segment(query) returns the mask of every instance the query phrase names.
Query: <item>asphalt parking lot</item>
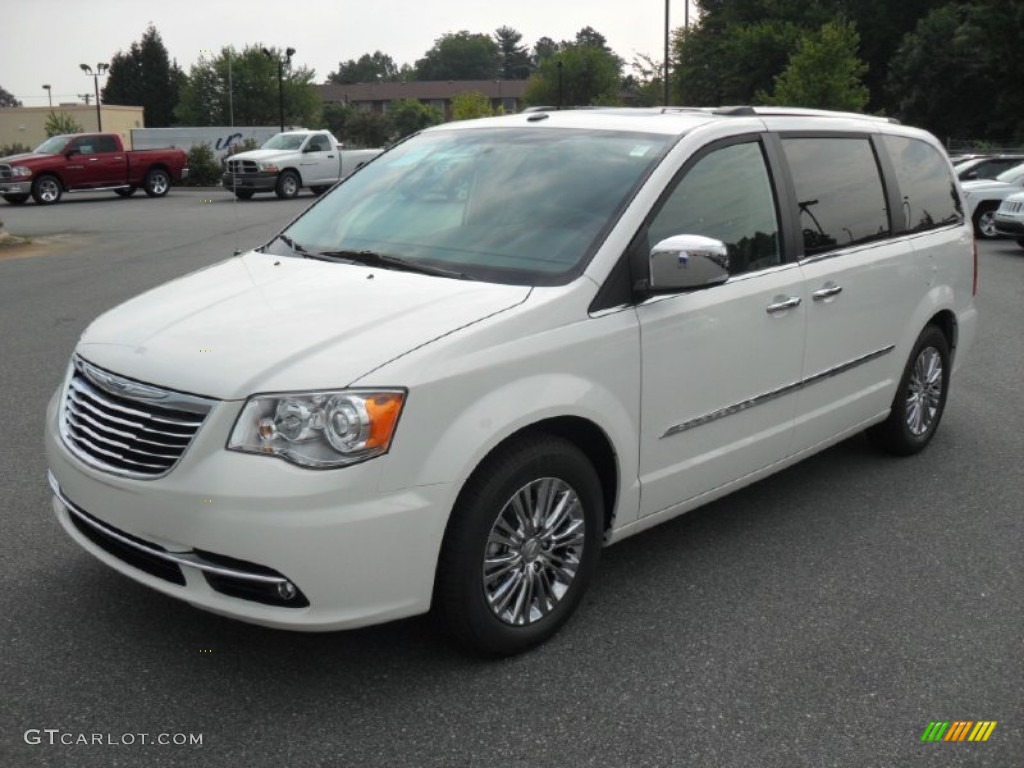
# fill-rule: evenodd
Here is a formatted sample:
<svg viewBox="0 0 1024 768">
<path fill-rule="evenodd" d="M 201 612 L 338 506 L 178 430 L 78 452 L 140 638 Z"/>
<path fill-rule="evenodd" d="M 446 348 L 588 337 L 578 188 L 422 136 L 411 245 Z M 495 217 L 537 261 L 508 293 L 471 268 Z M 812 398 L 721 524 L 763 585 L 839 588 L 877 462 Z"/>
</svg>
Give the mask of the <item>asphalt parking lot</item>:
<svg viewBox="0 0 1024 768">
<path fill-rule="evenodd" d="M 954 384 L 940 432 L 924 455 L 900 460 L 878 455 L 859 436 L 756 485 L 605 551 L 597 577 L 574 620 L 549 644 L 521 657 L 489 663 L 459 656 L 420 618 L 355 632 L 310 635 L 263 629 L 207 614 L 137 585 L 91 558 L 62 532 L 51 513 L 41 443 L 43 411 L 82 329 L 101 311 L 148 288 L 266 241 L 314 198 L 280 201 L 268 195 L 237 203 L 223 190 L 173 190 L 165 200 L 97 194 L 69 196 L 56 207 L 0 205 L 0 218 L 12 233 L 34 237 L 33 249 L 0 254 L 0 382 L 4 438 L 0 446 L 0 626 L 0 766 L 601 766 L 751 766 L 988 766 L 1002 768 L 1024 764 L 1024 412 L 1024 250 L 1010 240 L 981 243 L 980 339 Z M 935 720 L 993 720 L 999 723 L 986 743 L 921 743 L 922 731 Z M 125 734 L 201 734 L 202 745 L 125 744 Z M 61 745 L 59 734 L 102 734 L 107 743 Z M 45 730 L 60 731 L 53 746 Z"/>
</svg>

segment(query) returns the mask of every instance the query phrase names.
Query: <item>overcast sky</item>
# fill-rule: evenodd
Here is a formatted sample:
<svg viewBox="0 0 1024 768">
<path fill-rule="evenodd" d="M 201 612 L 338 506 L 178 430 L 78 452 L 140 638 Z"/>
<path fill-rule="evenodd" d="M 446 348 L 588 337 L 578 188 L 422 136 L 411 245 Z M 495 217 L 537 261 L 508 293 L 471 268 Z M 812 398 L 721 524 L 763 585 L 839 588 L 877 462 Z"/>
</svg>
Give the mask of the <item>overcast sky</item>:
<svg viewBox="0 0 1024 768">
<path fill-rule="evenodd" d="M 504 24 L 519 30 L 528 48 L 542 35 L 558 40 L 573 38 L 579 29 L 589 25 L 605 36 L 614 51 L 630 63 L 637 52 L 662 58 L 665 0 L 289 0 L 3 0 L 0 12 L 3 33 L 0 48 L 0 85 L 28 106 L 47 106 L 44 83 L 52 85 L 53 103 L 79 101 L 78 95 L 93 91 L 93 81 L 80 71 L 80 63 L 108 62 L 118 50 L 124 50 L 141 37 L 150 21 L 156 26 L 170 54 L 187 71 L 203 50 L 218 50 L 226 44 L 241 48 L 250 43 L 296 48 L 295 63 L 313 68 L 320 83 L 340 62 L 378 49 L 392 56 L 398 64 L 414 64 L 441 34 L 462 30 L 490 34 Z M 684 0 L 671 0 L 671 27 L 683 25 Z"/>
</svg>

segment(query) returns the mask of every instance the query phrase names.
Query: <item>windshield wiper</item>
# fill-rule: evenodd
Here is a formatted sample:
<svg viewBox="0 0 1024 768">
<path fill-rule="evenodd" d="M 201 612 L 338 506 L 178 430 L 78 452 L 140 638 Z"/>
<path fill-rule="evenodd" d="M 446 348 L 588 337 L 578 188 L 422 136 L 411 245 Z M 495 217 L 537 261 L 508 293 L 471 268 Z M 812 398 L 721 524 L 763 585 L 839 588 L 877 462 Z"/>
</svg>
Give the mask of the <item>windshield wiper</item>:
<svg viewBox="0 0 1024 768">
<path fill-rule="evenodd" d="M 449 278 L 467 280 L 474 280 L 472 276 L 467 273 L 405 259 L 400 257 L 368 250 L 337 250 L 314 253 L 305 253 L 306 258 L 314 258 L 329 261 L 343 260 L 362 264 Z"/>
</svg>

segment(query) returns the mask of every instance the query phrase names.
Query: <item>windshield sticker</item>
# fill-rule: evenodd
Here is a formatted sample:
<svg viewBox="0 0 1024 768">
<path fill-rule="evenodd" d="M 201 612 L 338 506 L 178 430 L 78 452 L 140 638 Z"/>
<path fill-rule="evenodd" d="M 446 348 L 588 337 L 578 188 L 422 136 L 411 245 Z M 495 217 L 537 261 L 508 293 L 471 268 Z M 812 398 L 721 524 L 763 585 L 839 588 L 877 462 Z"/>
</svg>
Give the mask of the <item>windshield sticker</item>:
<svg viewBox="0 0 1024 768">
<path fill-rule="evenodd" d="M 643 157 L 647 155 L 651 148 L 651 145 L 634 145 L 630 152 L 630 157 Z"/>
</svg>

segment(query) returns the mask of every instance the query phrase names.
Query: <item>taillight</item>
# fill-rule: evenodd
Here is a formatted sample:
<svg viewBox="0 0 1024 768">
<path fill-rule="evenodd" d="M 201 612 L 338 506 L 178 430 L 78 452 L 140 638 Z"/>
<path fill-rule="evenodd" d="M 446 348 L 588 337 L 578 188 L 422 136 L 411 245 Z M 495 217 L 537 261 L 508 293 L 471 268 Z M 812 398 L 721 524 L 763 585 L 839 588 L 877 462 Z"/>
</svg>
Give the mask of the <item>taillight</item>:
<svg viewBox="0 0 1024 768">
<path fill-rule="evenodd" d="M 977 241 L 975 241 L 973 245 L 973 275 L 972 296 L 976 296 L 978 291 L 978 252 Z"/>
</svg>

